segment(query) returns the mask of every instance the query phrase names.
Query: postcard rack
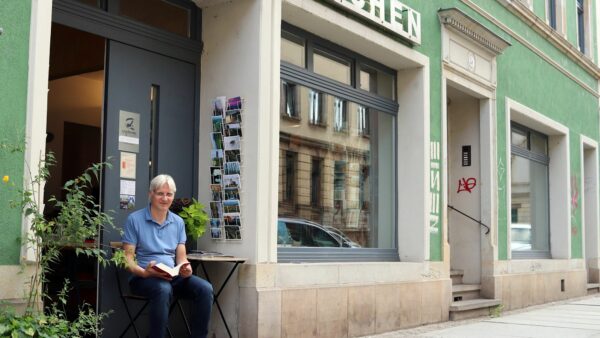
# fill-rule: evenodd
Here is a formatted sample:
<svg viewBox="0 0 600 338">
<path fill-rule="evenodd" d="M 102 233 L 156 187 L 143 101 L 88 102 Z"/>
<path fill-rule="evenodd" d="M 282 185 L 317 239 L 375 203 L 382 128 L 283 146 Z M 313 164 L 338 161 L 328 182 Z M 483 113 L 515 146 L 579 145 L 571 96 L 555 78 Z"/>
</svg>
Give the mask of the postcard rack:
<svg viewBox="0 0 600 338">
<path fill-rule="evenodd" d="M 242 240 L 242 226 L 240 201 L 241 181 L 241 169 L 242 107 L 243 101 L 241 97 L 228 98 L 221 96 L 212 101 L 212 119 L 210 176 L 211 176 L 210 229 L 211 238 L 217 240 Z"/>
</svg>

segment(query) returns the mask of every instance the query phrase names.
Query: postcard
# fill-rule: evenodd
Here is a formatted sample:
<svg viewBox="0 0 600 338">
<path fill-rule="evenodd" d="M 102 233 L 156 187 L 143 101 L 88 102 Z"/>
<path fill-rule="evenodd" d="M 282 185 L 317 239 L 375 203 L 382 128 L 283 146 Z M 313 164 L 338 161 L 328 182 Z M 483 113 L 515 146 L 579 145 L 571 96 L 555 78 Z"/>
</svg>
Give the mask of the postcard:
<svg viewBox="0 0 600 338">
<path fill-rule="evenodd" d="M 225 188 L 224 191 L 224 196 L 225 200 L 239 200 L 240 198 L 239 192 L 238 188 Z"/>
<path fill-rule="evenodd" d="M 231 123 L 229 124 L 225 124 L 224 127 L 224 135 L 227 136 L 242 136 L 242 132 L 241 125 L 238 123 Z"/>
<path fill-rule="evenodd" d="M 213 116 L 222 116 L 226 106 L 226 98 L 225 96 L 221 96 L 215 98 L 212 103 L 213 105 Z"/>
<path fill-rule="evenodd" d="M 230 111 L 227 111 L 225 115 L 225 123 L 228 124 L 238 124 L 242 122 L 241 113 L 241 111 L 239 110 L 234 110 Z"/>
<path fill-rule="evenodd" d="M 210 228 L 211 234 L 211 238 L 214 239 L 222 239 L 222 232 L 221 227 L 212 227 Z"/>
<path fill-rule="evenodd" d="M 224 225 L 234 225 L 241 226 L 241 224 L 240 213 L 230 213 L 226 214 L 223 214 L 223 217 Z"/>
<path fill-rule="evenodd" d="M 212 116 L 212 126 L 213 132 L 221 132 L 223 127 L 223 118 L 220 114 L 219 116 Z"/>
<path fill-rule="evenodd" d="M 222 149 L 212 149 L 211 152 L 211 166 L 218 167 L 223 166 L 224 153 Z"/>
<path fill-rule="evenodd" d="M 240 154 L 240 150 L 232 150 L 228 151 L 225 151 L 225 161 L 228 162 L 240 162 L 241 157 Z"/>
<path fill-rule="evenodd" d="M 236 174 L 232 175 L 224 175 L 223 178 L 223 183 L 225 188 L 235 188 L 240 189 L 241 187 L 240 176 L 239 174 Z"/>
<path fill-rule="evenodd" d="M 237 96 L 239 97 L 233 97 L 228 99 L 227 102 L 227 110 L 240 109 L 242 108 L 242 101 L 241 97 Z"/>
<path fill-rule="evenodd" d="M 211 218 L 210 221 L 210 226 L 211 228 L 220 227 L 222 224 L 222 222 L 220 218 Z"/>
<path fill-rule="evenodd" d="M 239 213 L 240 211 L 240 204 L 239 200 L 226 200 L 224 201 L 223 202 L 223 212 L 226 214 L 235 213 Z"/>
<path fill-rule="evenodd" d="M 211 184 L 214 185 L 219 184 L 219 186 L 222 182 L 222 171 L 220 167 L 212 167 L 210 168 L 211 178 Z"/>
<path fill-rule="evenodd" d="M 222 204 L 221 202 L 210 202 L 210 206 L 211 216 L 213 218 L 221 218 L 223 217 Z"/>
<path fill-rule="evenodd" d="M 211 133 L 211 145 L 212 149 L 223 149 L 223 144 L 222 133 L 213 133 L 215 132 Z"/>
<path fill-rule="evenodd" d="M 239 150 L 240 148 L 240 136 L 232 136 L 228 137 L 225 137 L 224 140 L 224 149 L 227 150 Z"/>
<path fill-rule="evenodd" d="M 240 174 L 240 162 L 226 162 L 224 166 L 224 173 L 228 175 L 236 174 Z"/>
<path fill-rule="evenodd" d="M 240 227 L 238 226 L 225 226 L 225 239 L 232 240 L 241 240 L 241 234 Z"/>
</svg>

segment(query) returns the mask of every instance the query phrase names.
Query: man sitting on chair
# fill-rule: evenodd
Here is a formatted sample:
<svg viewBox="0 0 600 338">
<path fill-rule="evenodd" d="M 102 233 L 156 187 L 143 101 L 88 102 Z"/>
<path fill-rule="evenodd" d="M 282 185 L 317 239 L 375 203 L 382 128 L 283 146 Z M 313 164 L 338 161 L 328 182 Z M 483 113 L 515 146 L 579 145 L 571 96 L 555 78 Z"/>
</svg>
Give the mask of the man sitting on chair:
<svg viewBox="0 0 600 338">
<path fill-rule="evenodd" d="M 185 225 L 181 217 L 169 211 L 176 191 L 176 186 L 172 177 L 168 175 L 158 175 L 150 181 L 149 194 L 149 206 L 130 214 L 125 225 L 122 240 L 129 271 L 133 274 L 129 284 L 133 293 L 149 298 L 150 312 L 150 337 L 164 338 L 167 329 L 170 306 L 173 296 L 193 300 L 192 319 L 192 337 L 206 337 L 208 333 L 208 327 L 213 300 L 213 289 L 210 283 L 193 274 L 190 264 L 185 264 L 180 268 L 179 275 L 172 277 L 166 273 L 155 270 L 153 266 L 158 263 L 162 263 L 171 268 L 183 262 L 187 262 Z"/>
</svg>

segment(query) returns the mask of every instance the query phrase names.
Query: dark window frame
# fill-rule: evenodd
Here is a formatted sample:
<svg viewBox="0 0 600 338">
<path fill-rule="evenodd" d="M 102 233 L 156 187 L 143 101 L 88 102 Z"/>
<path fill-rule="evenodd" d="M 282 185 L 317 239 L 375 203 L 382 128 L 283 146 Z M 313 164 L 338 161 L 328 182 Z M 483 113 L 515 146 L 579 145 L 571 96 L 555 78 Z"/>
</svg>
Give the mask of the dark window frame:
<svg viewBox="0 0 600 338">
<path fill-rule="evenodd" d="M 578 40 L 578 44 L 579 50 L 582 54 L 586 52 L 585 35 L 585 0 L 576 0 L 576 18 L 577 22 Z"/>
</svg>

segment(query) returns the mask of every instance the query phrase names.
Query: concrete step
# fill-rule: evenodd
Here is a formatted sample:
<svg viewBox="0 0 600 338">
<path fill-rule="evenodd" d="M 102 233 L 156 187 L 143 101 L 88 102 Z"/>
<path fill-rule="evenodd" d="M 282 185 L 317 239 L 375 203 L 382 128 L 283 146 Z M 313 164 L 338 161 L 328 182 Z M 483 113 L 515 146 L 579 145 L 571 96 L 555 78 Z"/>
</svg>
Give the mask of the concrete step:
<svg viewBox="0 0 600 338">
<path fill-rule="evenodd" d="M 462 280 L 464 273 L 464 271 L 462 270 L 457 270 L 451 269 L 450 273 L 450 277 L 453 285 L 456 284 L 462 284 Z"/>
<path fill-rule="evenodd" d="M 497 299 L 487 299 L 480 298 L 476 299 L 472 299 L 452 302 L 450 306 L 450 320 L 460 320 L 479 317 L 484 316 L 489 316 L 492 309 L 501 304 L 501 300 Z"/>
<path fill-rule="evenodd" d="M 587 283 L 587 294 L 593 294 L 600 293 L 600 283 Z"/>
<path fill-rule="evenodd" d="M 480 294 L 481 286 L 480 284 L 454 284 L 452 287 L 452 297 L 453 301 L 458 301 L 474 299 L 480 298 Z"/>
</svg>

